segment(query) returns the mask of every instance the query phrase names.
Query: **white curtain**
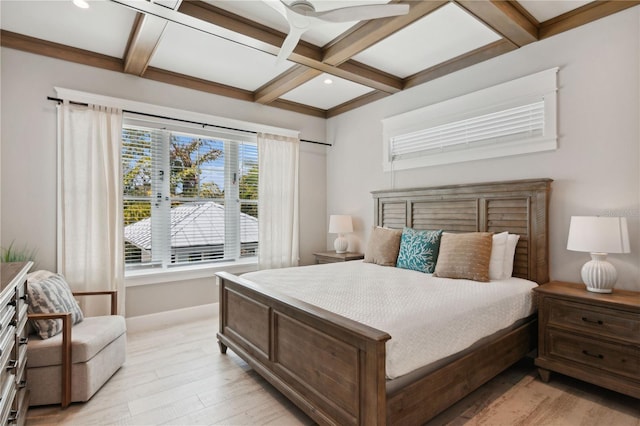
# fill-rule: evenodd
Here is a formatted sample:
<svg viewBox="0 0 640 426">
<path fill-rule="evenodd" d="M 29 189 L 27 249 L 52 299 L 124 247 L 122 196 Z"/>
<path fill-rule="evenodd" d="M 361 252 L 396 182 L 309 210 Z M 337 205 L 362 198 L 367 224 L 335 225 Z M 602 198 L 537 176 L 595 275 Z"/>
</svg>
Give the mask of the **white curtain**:
<svg viewBox="0 0 640 426">
<path fill-rule="evenodd" d="M 121 167 L 120 163 L 122 112 L 116 109 L 91 105 L 87 107 L 66 104 L 58 105 L 58 250 L 57 254 L 58 272 L 62 273 L 73 290 L 84 291 L 118 290 L 118 312 L 124 315 L 124 269 Z M 104 296 L 92 296 L 80 301 L 84 313 L 89 316 L 107 314 L 108 297 Z"/>
<path fill-rule="evenodd" d="M 298 266 L 299 254 L 299 214 L 298 197 L 299 139 L 289 137 L 258 133 L 259 171 L 259 209 L 258 213 L 259 223 L 259 269 L 265 269 Z"/>
</svg>

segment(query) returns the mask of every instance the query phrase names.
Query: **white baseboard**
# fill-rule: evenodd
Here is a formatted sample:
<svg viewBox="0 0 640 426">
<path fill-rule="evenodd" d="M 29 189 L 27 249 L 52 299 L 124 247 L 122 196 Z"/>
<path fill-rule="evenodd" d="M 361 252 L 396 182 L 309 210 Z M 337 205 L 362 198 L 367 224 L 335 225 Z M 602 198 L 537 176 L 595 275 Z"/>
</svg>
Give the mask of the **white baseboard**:
<svg viewBox="0 0 640 426">
<path fill-rule="evenodd" d="M 142 331 L 152 330 L 181 323 L 189 322 L 208 318 L 212 319 L 217 316 L 218 308 L 218 303 L 202 305 L 192 307 L 144 315 L 131 317 L 126 318 L 127 330 L 128 333 L 134 333 Z"/>
</svg>

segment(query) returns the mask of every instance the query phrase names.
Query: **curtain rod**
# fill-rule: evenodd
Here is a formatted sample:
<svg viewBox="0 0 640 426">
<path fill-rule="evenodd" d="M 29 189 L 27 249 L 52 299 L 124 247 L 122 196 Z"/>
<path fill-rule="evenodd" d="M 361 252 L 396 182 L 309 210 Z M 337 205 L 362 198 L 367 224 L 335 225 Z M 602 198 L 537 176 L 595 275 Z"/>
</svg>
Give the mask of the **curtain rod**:
<svg viewBox="0 0 640 426">
<path fill-rule="evenodd" d="M 147 116 L 155 118 L 165 119 L 177 121 L 192 124 L 211 127 L 248 133 L 255 134 L 259 132 L 243 129 L 241 129 L 223 126 L 188 120 L 153 114 L 134 111 L 122 109 L 123 112 L 130 113 Z M 328 146 L 332 146 L 332 144 L 324 142 L 312 141 L 313 140 L 300 139 L 301 143 L 302 142 L 321 145 Z M 47 96 L 47 100 L 54 101 L 61 103 L 65 101 L 63 99 Z M 79 102 L 69 101 L 70 104 L 88 106 L 88 104 Z"/>
</svg>

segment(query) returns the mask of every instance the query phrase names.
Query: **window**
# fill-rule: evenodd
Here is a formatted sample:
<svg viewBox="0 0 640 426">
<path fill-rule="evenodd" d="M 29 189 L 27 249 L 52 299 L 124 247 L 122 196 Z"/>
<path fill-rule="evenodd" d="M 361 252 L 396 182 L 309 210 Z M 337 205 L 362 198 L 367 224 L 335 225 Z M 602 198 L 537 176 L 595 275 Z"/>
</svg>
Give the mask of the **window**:
<svg viewBox="0 0 640 426">
<path fill-rule="evenodd" d="M 125 114 L 122 136 L 122 158 L 125 265 L 128 270 L 138 268 L 165 268 L 175 265 L 191 265 L 207 262 L 232 261 L 257 255 L 258 243 L 258 155 L 255 135 L 246 133 L 179 124 L 166 120 L 142 118 L 133 114 Z"/>
<path fill-rule="evenodd" d="M 479 146 L 486 144 L 514 141 L 542 136 L 544 128 L 544 104 L 542 100 L 537 102 L 457 121 L 436 126 L 408 134 L 391 138 L 390 145 L 392 160 L 426 155 L 430 155 L 434 152 L 443 152 L 467 149 L 471 146 Z"/>
<path fill-rule="evenodd" d="M 535 74 L 435 104 L 383 120 L 384 136 L 384 171 L 405 169 L 550 150 L 557 149 L 556 120 L 556 68 Z"/>
</svg>

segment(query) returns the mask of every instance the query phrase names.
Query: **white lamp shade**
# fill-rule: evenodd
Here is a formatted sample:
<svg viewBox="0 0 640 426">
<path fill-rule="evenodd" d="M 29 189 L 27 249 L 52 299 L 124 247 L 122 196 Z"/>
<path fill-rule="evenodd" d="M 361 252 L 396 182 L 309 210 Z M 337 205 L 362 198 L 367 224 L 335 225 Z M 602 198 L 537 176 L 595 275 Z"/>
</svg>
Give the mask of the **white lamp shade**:
<svg viewBox="0 0 640 426">
<path fill-rule="evenodd" d="M 567 248 L 567 250 L 595 253 L 630 253 L 629 237 L 626 218 L 621 217 L 571 216 Z"/>
<path fill-rule="evenodd" d="M 629 239 L 626 218 L 618 217 L 571 216 L 567 248 L 569 250 L 587 252 L 591 253 L 592 261 L 586 262 L 581 271 L 581 275 L 588 291 L 599 293 L 611 293 L 617 279 L 617 273 L 615 267 L 605 259 L 608 253 L 630 253 Z"/>
<path fill-rule="evenodd" d="M 333 233 L 340 234 L 353 232 L 352 219 L 350 215 L 331 215 L 329 225 L 329 233 Z"/>
</svg>

